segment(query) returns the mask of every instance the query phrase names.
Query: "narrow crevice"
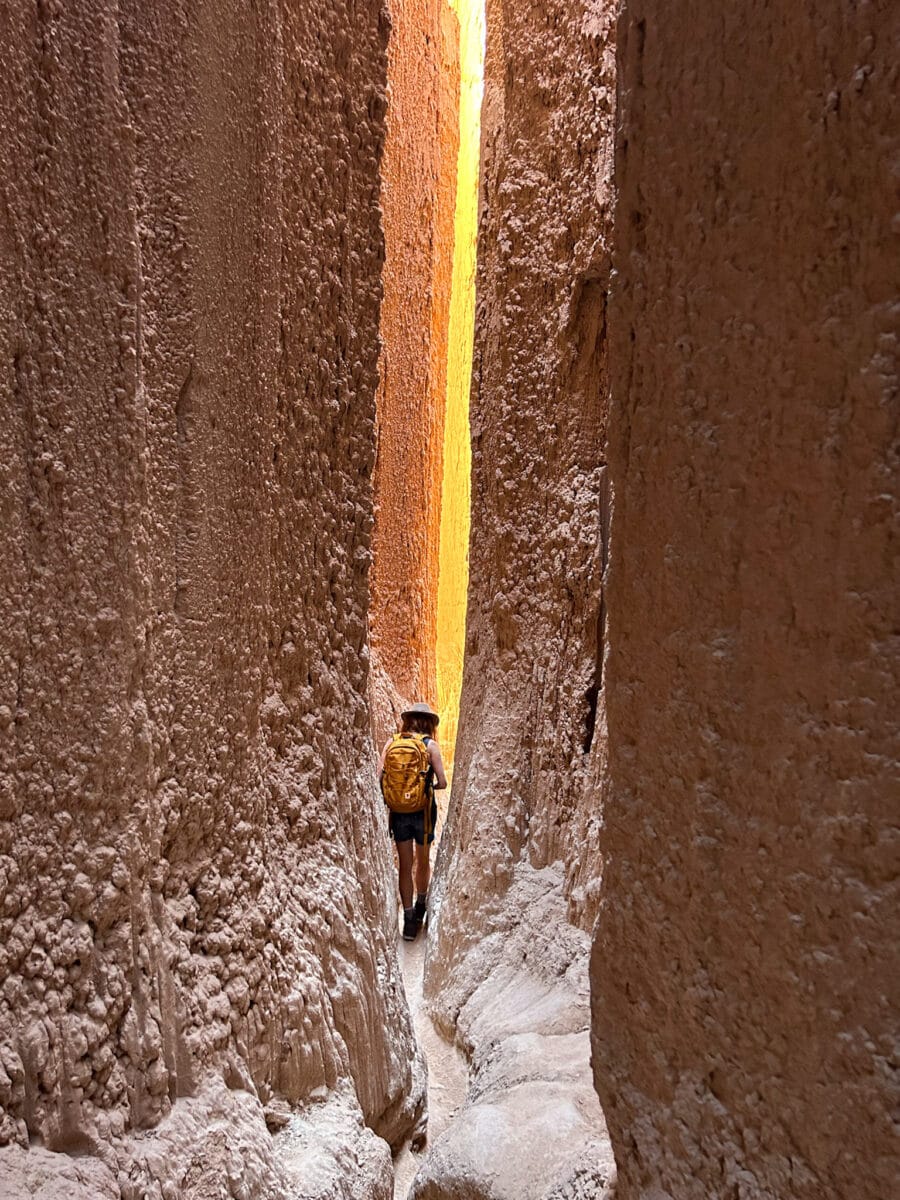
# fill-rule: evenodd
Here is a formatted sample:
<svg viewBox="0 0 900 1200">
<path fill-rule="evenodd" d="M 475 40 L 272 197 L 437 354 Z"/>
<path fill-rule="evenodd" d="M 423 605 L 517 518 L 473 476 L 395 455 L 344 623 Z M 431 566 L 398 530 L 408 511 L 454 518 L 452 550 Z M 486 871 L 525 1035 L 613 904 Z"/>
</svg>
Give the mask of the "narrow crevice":
<svg viewBox="0 0 900 1200">
<path fill-rule="evenodd" d="M 178 479 L 175 551 L 175 585 L 174 608 L 177 617 L 186 618 L 193 616 L 191 588 L 192 565 L 195 561 L 198 523 L 198 501 L 195 478 L 194 445 L 195 432 L 194 393 L 194 363 L 192 359 L 177 398 L 175 411 Z"/>
</svg>

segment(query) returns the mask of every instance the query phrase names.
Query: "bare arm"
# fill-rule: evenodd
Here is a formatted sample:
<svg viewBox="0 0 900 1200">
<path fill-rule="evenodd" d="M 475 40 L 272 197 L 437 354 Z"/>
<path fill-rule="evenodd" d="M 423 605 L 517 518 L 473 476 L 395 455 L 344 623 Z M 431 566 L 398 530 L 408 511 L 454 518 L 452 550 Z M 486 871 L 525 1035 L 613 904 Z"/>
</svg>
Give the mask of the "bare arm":
<svg viewBox="0 0 900 1200">
<path fill-rule="evenodd" d="M 437 742 L 432 738 L 428 744 L 428 748 L 429 758 L 434 771 L 435 781 L 434 785 L 436 790 L 441 790 L 447 788 L 448 784 L 443 764 L 440 748 Z"/>
</svg>

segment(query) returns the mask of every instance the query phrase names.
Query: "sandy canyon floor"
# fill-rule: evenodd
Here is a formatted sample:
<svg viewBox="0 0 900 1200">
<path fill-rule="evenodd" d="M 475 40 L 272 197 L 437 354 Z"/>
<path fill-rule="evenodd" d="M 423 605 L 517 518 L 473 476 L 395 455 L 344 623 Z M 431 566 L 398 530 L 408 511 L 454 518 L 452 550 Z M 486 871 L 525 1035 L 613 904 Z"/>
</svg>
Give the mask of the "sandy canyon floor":
<svg viewBox="0 0 900 1200">
<path fill-rule="evenodd" d="M 459 1050 L 440 1035 L 427 1013 L 423 999 L 423 981 L 426 945 L 426 931 L 422 930 L 414 943 L 399 940 L 399 956 L 409 1005 L 412 1012 L 417 1038 L 427 1060 L 428 1070 L 428 1144 L 418 1153 L 408 1143 L 395 1160 L 394 1200 L 405 1200 L 415 1175 L 428 1148 L 448 1127 L 465 1100 L 468 1076 L 467 1066 Z"/>
</svg>

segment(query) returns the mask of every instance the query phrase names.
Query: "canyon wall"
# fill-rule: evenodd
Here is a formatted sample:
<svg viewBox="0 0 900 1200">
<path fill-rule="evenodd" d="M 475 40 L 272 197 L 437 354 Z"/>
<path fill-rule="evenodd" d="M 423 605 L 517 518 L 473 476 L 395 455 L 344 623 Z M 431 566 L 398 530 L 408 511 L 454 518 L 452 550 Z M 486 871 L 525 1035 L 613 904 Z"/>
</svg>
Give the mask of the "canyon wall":
<svg viewBox="0 0 900 1200">
<path fill-rule="evenodd" d="M 898 934 L 890 796 L 896 796 L 896 560 L 896 220 L 888 166 L 898 149 L 892 110 L 898 13 L 887 4 L 762 6 L 744 2 L 681 14 L 654 0 L 628 0 L 619 30 L 621 120 L 617 148 L 616 283 L 610 300 L 610 470 L 615 497 L 608 595 L 609 784 L 604 803 L 604 883 L 592 968 L 595 1074 L 618 1158 L 620 1200 L 723 1197 L 882 1200 L 896 1190 L 898 1161 L 890 1140 L 892 1010 L 897 1013 L 897 978 L 888 970 Z"/>
<path fill-rule="evenodd" d="M 0 1173 L 26 1195 L 57 1176 L 64 1196 L 284 1195 L 322 1127 L 334 1150 L 334 1180 L 316 1160 L 321 1195 L 389 1195 L 390 1155 L 360 1120 L 394 1143 L 411 1127 L 421 1100 L 410 1022 L 397 969 L 388 855 L 370 762 L 366 631 L 380 272 L 379 163 L 385 110 L 387 14 L 376 4 L 143 3 L 5 4 L 0 19 L 2 174 L 0 337 L 3 376 L 0 718 L 0 1137 Z M 318 1104 L 283 1154 L 264 1128 L 263 1105 Z M 335 1100 L 347 1120 L 320 1116 Z"/>
<path fill-rule="evenodd" d="M 433 888 L 425 994 L 438 1023 L 464 1046 L 472 1068 L 469 1107 L 437 1144 L 416 1182 L 416 1200 L 455 1196 L 602 1196 L 612 1174 L 612 1161 L 589 1071 L 588 932 L 599 894 L 595 791 L 603 759 L 601 551 L 605 521 L 606 329 L 615 81 L 612 18 L 605 4 L 553 2 L 536 7 L 491 0 L 487 11 L 475 350 L 471 400 L 472 484 L 469 604 L 460 727 L 450 811 Z"/>
<path fill-rule="evenodd" d="M 394 729 L 398 701 L 391 702 L 391 684 L 403 700 L 436 699 L 436 633 L 444 422 L 447 375 L 447 342 L 453 259 L 459 92 L 459 27 L 447 0 L 392 0 L 388 73 L 389 95 L 381 190 L 385 240 L 384 295 L 381 313 L 380 379 L 377 402 L 376 523 L 373 540 L 371 631 L 378 669 L 388 677 L 375 688 L 374 721 L 378 741 Z"/>
<path fill-rule="evenodd" d="M 488 5 L 475 351 L 471 403 L 473 466 L 467 651 L 453 799 L 439 867 L 440 937 L 431 955 L 428 988 L 445 1019 L 452 1021 L 466 983 L 457 968 L 481 940 L 519 862 L 538 868 L 565 861 L 572 916 L 589 928 L 599 860 L 588 854 L 590 870 L 582 876 L 581 851 L 597 838 L 587 821 L 585 791 L 600 756 L 599 662 L 601 650 L 600 545 L 605 507 L 605 308 L 608 283 L 612 149 L 615 82 L 611 19 L 601 4 L 583 4 L 574 17 L 563 3 L 537 12 L 498 2 Z"/>
</svg>

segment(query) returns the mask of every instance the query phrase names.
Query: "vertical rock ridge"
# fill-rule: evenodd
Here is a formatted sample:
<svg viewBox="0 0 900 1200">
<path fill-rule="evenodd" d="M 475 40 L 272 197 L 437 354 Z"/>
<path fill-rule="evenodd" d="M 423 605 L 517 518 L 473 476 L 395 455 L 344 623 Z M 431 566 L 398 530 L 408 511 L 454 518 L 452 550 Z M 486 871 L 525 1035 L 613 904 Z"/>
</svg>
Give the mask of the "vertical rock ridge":
<svg viewBox="0 0 900 1200">
<path fill-rule="evenodd" d="M 491 0 L 487 7 L 475 351 L 471 402 L 472 490 L 469 603 L 460 728 L 449 817 L 440 849 L 433 895 L 424 991 L 436 1023 L 463 1046 L 473 1070 L 467 1106 L 432 1148 L 413 1185 L 414 1200 L 449 1200 L 453 1197 L 530 1200 L 608 1194 L 615 1170 L 589 1067 L 588 930 L 597 908 L 600 867 L 594 790 L 605 755 L 605 729 L 598 669 L 601 614 L 601 530 L 606 493 L 606 306 L 609 285 L 615 80 L 613 15 L 600 5 L 522 7 Z"/>
<path fill-rule="evenodd" d="M 475 359 L 472 400 L 473 477 L 470 596 L 463 707 L 453 799 L 435 885 L 441 899 L 440 932 L 429 961 L 425 990 L 447 1022 L 460 1002 L 455 983 L 457 965 L 483 936 L 485 910 L 501 897 L 521 859 L 540 869 L 558 860 L 566 863 L 571 916 L 588 926 L 597 904 L 591 884 L 599 873 L 598 857 L 580 853 L 593 797 L 584 791 L 597 752 L 586 757 L 583 746 L 597 669 L 597 632 L 600 608 L 600 518 L 605 436 L 605 315 L 608 284 L 613 120 L 615 85 L 611 15 L 587 3 L 575 17 L 553 10 L 516 14 L 500 3 L 488 6 Z"/>
</svg>

